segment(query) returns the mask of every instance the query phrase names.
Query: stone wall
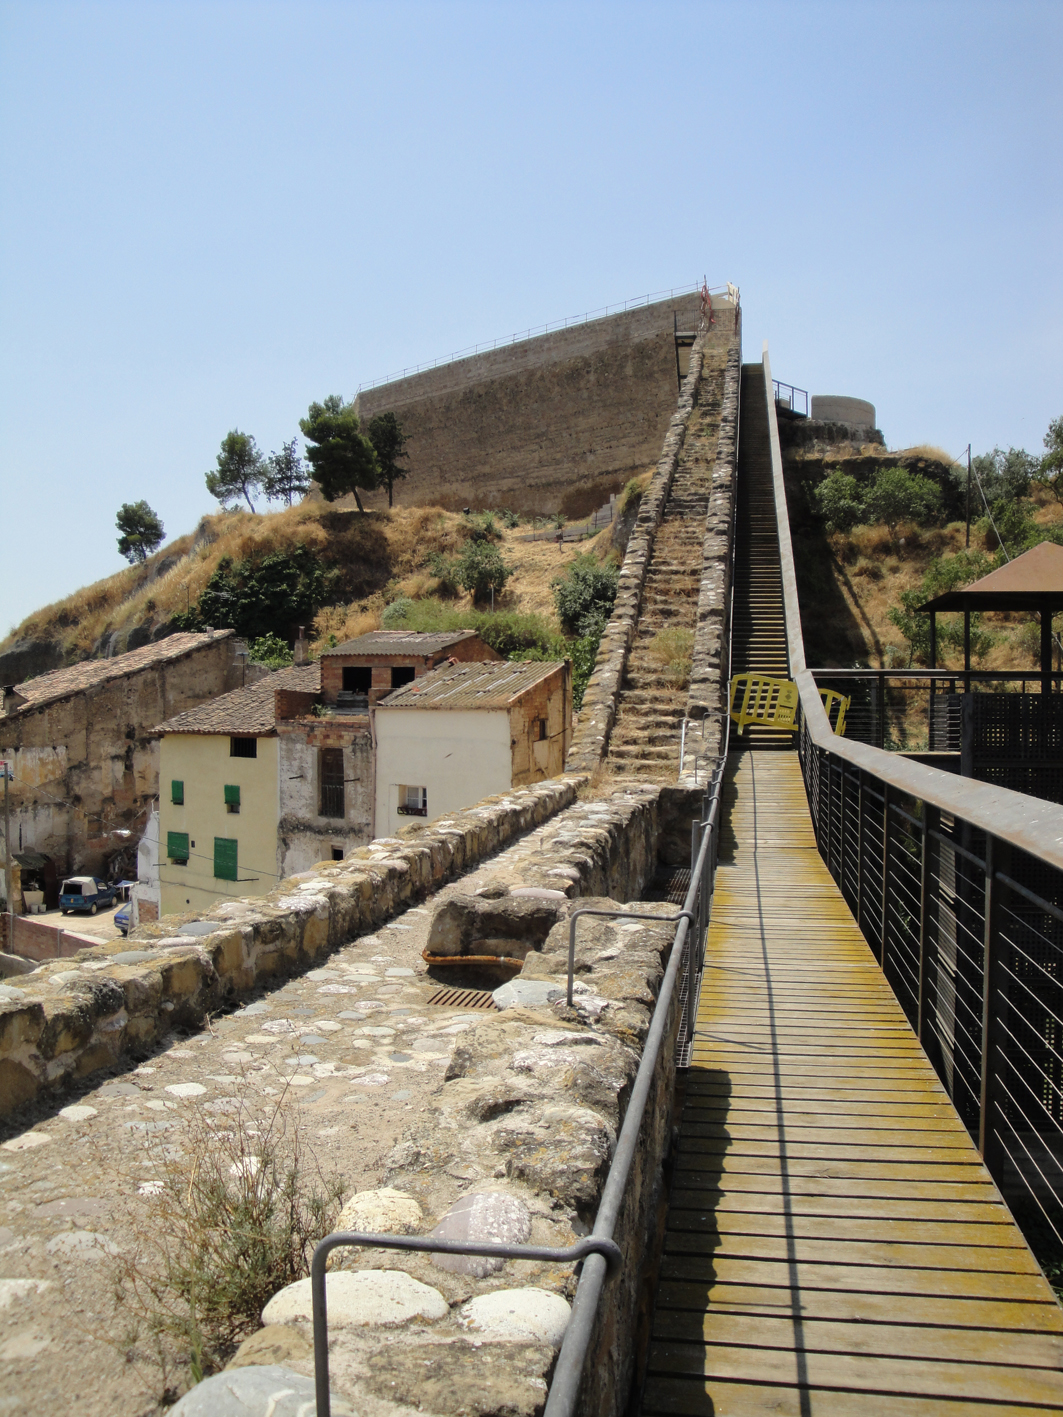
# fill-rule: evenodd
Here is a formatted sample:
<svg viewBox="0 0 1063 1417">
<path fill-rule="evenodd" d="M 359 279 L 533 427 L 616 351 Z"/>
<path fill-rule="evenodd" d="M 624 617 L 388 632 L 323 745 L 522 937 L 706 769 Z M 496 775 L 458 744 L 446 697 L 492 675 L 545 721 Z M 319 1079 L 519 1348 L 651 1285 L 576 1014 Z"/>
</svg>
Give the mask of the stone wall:
<svg viewBox="0 0 1063 1417">
<path fill-rule="evenodd" d="M 239 686 L 243 672 L 235 654 L 238 643 L 229 630 L 199 642 L 179 658 L 163 659 L 81 691 L 0 717 L 0 747 L 13 758 L 15 779 L 11 795 L 12 842 L 20 842 L 20 849 L 52 856 L 61 875 L 76 871 L 102 873 L 109 859 L 125 845 L 135 846 L 159 787 L 159 743 L 153 729 L 164 720 Z"/>
<path fill-rule="evenodd" d="M 618 694 L 640 614 L 646 571 L 651 557 L 655 535 L 663 516 L 685 438 L 687 424 L 698 397 L 706 336 L 699 335 L 691 351 L 690 366 L 664 440 L 664 446 L 653 477 L 642 498 L 634 528 L 628 540 L 611 617 L 602 636 L 593 672 L 586 688 L 579 719 L 566 765 L 570 771 L 593 772 L 601 762 L 615 719 Z"/>
<path fill-rule="evenodd" d="M 176 1025 L 197 1026 L 207 1011 L 218 1011 L 257 985 L 303 970 L 332 947 L 370 929 L 574 802 L 580 779 L 567 778 L 520 789 L 428 827 L 409 826 L 400 838 L 382 839 L 355 851 L 348 859 L 289 880 L 267 897 L 219 903 L 203 916 L 171 915 L 137 928 L 128 938 L 79 952 L 72 960 L 49 964 L 0 987 L 0 1116 L 48 1090 L 53 1090 L 118 1062 L 123 1056 L 158 1039 Z"/>
<path fill-rule="evenodd" d="M 277 832 L 277 871 L 283 877 L 307 870 L 330 856 L 333 846 L 341 846 L 345 854 L 353 848 L 370 842 L 374 834 L 374 755 L 368 717 L 323 716 L 278 720 L 279 818 Z M 323 748 L 341 748 L 344 756 L 344 817 L 334 819 L 321 815 L 320 753 Z"/>
<path fill-rule="evenodd" d="M 741 349 L 737 340 L 729 355 L 725 375 L 722 414 L 703 547 L 702 570 L 686 717 L 687 733 L 680 781 L 693 783 L 696 756 L 699 765 L 698 780 L 704 782 L 703 757 L 708 763 L 718 755 L 722 741 L 722 729 L 728 705 L 730 602 L 732 580 L 734 500 L 736 487 L 741 365 Z"/>
<path fill-rule="evenodd" d="M 411 437 L 408 478 L 396 485 L 396 500 L 404 504 L 432 503 L 449 507 L 510 507 L 529 515 L 562 511 L 572 519 L 597 509 L 631 477 L 654 463 L 675 402 L 678 381 L 673 316 L 676 312 L 680 328 L 694 329 L 698 318 L 697 295 L 662 302 L 508 346 L 362 392 L 356 402 L 362 417 L 393 410 Z M 731 306 L 720 303 L 714 315 L 720 334 L 734 321 Z"/>
</svg>

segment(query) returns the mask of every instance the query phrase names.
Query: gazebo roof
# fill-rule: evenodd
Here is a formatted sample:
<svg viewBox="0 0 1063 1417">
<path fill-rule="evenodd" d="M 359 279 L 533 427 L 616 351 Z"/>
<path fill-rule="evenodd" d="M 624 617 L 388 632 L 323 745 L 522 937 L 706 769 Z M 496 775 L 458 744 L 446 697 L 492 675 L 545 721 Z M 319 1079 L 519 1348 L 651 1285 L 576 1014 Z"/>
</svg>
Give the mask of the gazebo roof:
<svg viewBox="0 0 1063 1417">
<path fill-rule="evenodd" d="M 963 589 L 945 593 L 921 606 L 919 610 L 936 612 L 958 610 L 987 611 L 1040 610 L 1047 607 L 1052 611 L 1063 610 L 1063 547 L 1046 541 Z"/>
</svg>

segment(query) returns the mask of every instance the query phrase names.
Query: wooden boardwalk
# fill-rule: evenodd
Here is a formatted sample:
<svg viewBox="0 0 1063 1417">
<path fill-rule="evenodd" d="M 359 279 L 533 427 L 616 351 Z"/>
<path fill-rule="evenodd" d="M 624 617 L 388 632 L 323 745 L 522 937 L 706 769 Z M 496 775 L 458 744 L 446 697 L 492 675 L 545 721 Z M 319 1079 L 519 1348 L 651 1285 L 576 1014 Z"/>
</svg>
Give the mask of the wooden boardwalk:
<svg viewBox="0 0 1063 1417">
<path fill-rule="evenodd" d="M 722 846 L 695 1047 L 686 1093 L 642 1412 L 721 1417 L 962 1417 L 1063 1411 L 1063 1314 L 817 853 L 796 753 L 746 752 L 730 759 Z"/>
</svg>

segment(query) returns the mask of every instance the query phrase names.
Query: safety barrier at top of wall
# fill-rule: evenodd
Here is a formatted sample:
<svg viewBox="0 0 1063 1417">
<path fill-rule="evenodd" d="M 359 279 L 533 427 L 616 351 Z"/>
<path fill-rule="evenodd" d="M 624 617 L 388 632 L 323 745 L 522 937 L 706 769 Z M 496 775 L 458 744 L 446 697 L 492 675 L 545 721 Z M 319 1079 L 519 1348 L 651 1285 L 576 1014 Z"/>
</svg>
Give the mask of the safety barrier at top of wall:
<svg viewBox="0 0 1063 1417">
<path fill-rule="evenodd" d="M 767 348 L 764 362 L 789 649 L 801 700 L 798 746 L 819 850 L 992 1175 L 1027 1233 L 1050 1231 L 1063 1248 L 1063 806 L 951 774 L 875 747 L 837 737 L 831 730 L 812 674 L 805 663 Z"/>
</svg>

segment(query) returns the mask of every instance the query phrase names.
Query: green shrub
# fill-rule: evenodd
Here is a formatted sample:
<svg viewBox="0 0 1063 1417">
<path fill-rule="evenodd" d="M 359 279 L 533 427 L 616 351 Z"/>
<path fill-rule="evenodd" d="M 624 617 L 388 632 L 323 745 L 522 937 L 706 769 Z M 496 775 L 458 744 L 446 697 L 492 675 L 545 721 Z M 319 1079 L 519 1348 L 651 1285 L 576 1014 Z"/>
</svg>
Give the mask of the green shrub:
<svg viewBox="0 0 1063 1417">
<path fill-rule="evenodd" d="M 826 530 L 832 532 L 846 532 L 863 520 L 865 511 L 863 491 L 854 476 L 845 473 L 839 468 L 830 473 L 812 492 L 812 501 L 822 520 Z"/>
<path fill-rule="evenodd" d="M 414 600 L 404 597 L 399 597 L 386 606 L 381 615 L 381 627 L 385 629 L 406 628 L 406 616 L 410 607 L 414 606 Z"/>
<path fill-rule="evenodd" d="M 918 474 L 913 474 L 901 467 L 883 468 L 877 473 L 865 498 L 865 509 L 868 520 L 873 523 L 884 523 L 894 538 L 898 524 L 907 521 L 923 524 L 933 520 L 940 512 L 942 501 L 940 488 L 929 479 Z"/>
<path fill-rule="evenodd" d="M 580 637 L 595 634 L 599 637 L 614 603 L 619 577 L 619 568 L 613 564 L 600 565 L 589 553 L 576 556 L 563 574 L 555 578 L 552 584 L 554 603 L 562 626 L 569 633 Z"/>
<path fill-rule="evenodd" d="M 252 641 L 272 635 L 284 639 L 294 624 L 311 622 L 318 609 L 327 602 L 333 573 L 328 571 L 311 547 L 301 543 L 288 551 L 273 552 L 256 561 L 250 558 L 238 562 L 227 556 L 221 559 L 194 609 L 173 617 L 178 629 L 197 630 L 207 625 L 232 629 Z"/>
<path fill-rule="evenodd" d="M 644 493 L 644 489 L 639 478 L 632 478 L 626 484 L 617 502 L 617 511 L 619 515 L 623 516 L 631 509 L 640 505 Z"/>
<path fill-rule="evenodd" d="M 507 509 L 501 509 L 498 514 L 500 519 L 506 528 L 513 529 L 519 526 L 521 518 L 517 512 Z"/>
<path fill-rule="evenodd" d="M 929 665 L 930 647 L 930 613 L 919 613 L 918 607 L 942 594 L 965 587 L 992 569 L 992 562 L 980 551 L 962 551 L 954 555 L 935 558 L 930 564 L 919 586 L 902 592 L 899 605 L 889 607 L 888 618 L 904 637 L 908 647 L 908 666 L 917 660 Z M 940 663 L 944 649 L 963 650 L 963 629 L 962 616 L 939 617 L 937 624 L 938 657 Z M 971 649 L 973 661 L 980 662 L 997 641 L 992 632 L 981 630 L 981 616 L 976 613 L 971 616 Z"/>
<path fill-rule="evenodd" d="M 514 570 L 505 564 L 496 546 L 485 540 L 473 540 L 467 544 L 458 560 L 457 577 L 459 584 L 473 595 L 474 601 L 485 601 L 492 591 L 501 592 Z"/>
<path fill-rule="evenodd" d="M 294 656 L 286 641 L 275 635 L 270 634 L 250 641 L 249 652 L 251 661 L 263 665 L 272 670 L 282 668 L 292 664 Z"/>
</svg>

